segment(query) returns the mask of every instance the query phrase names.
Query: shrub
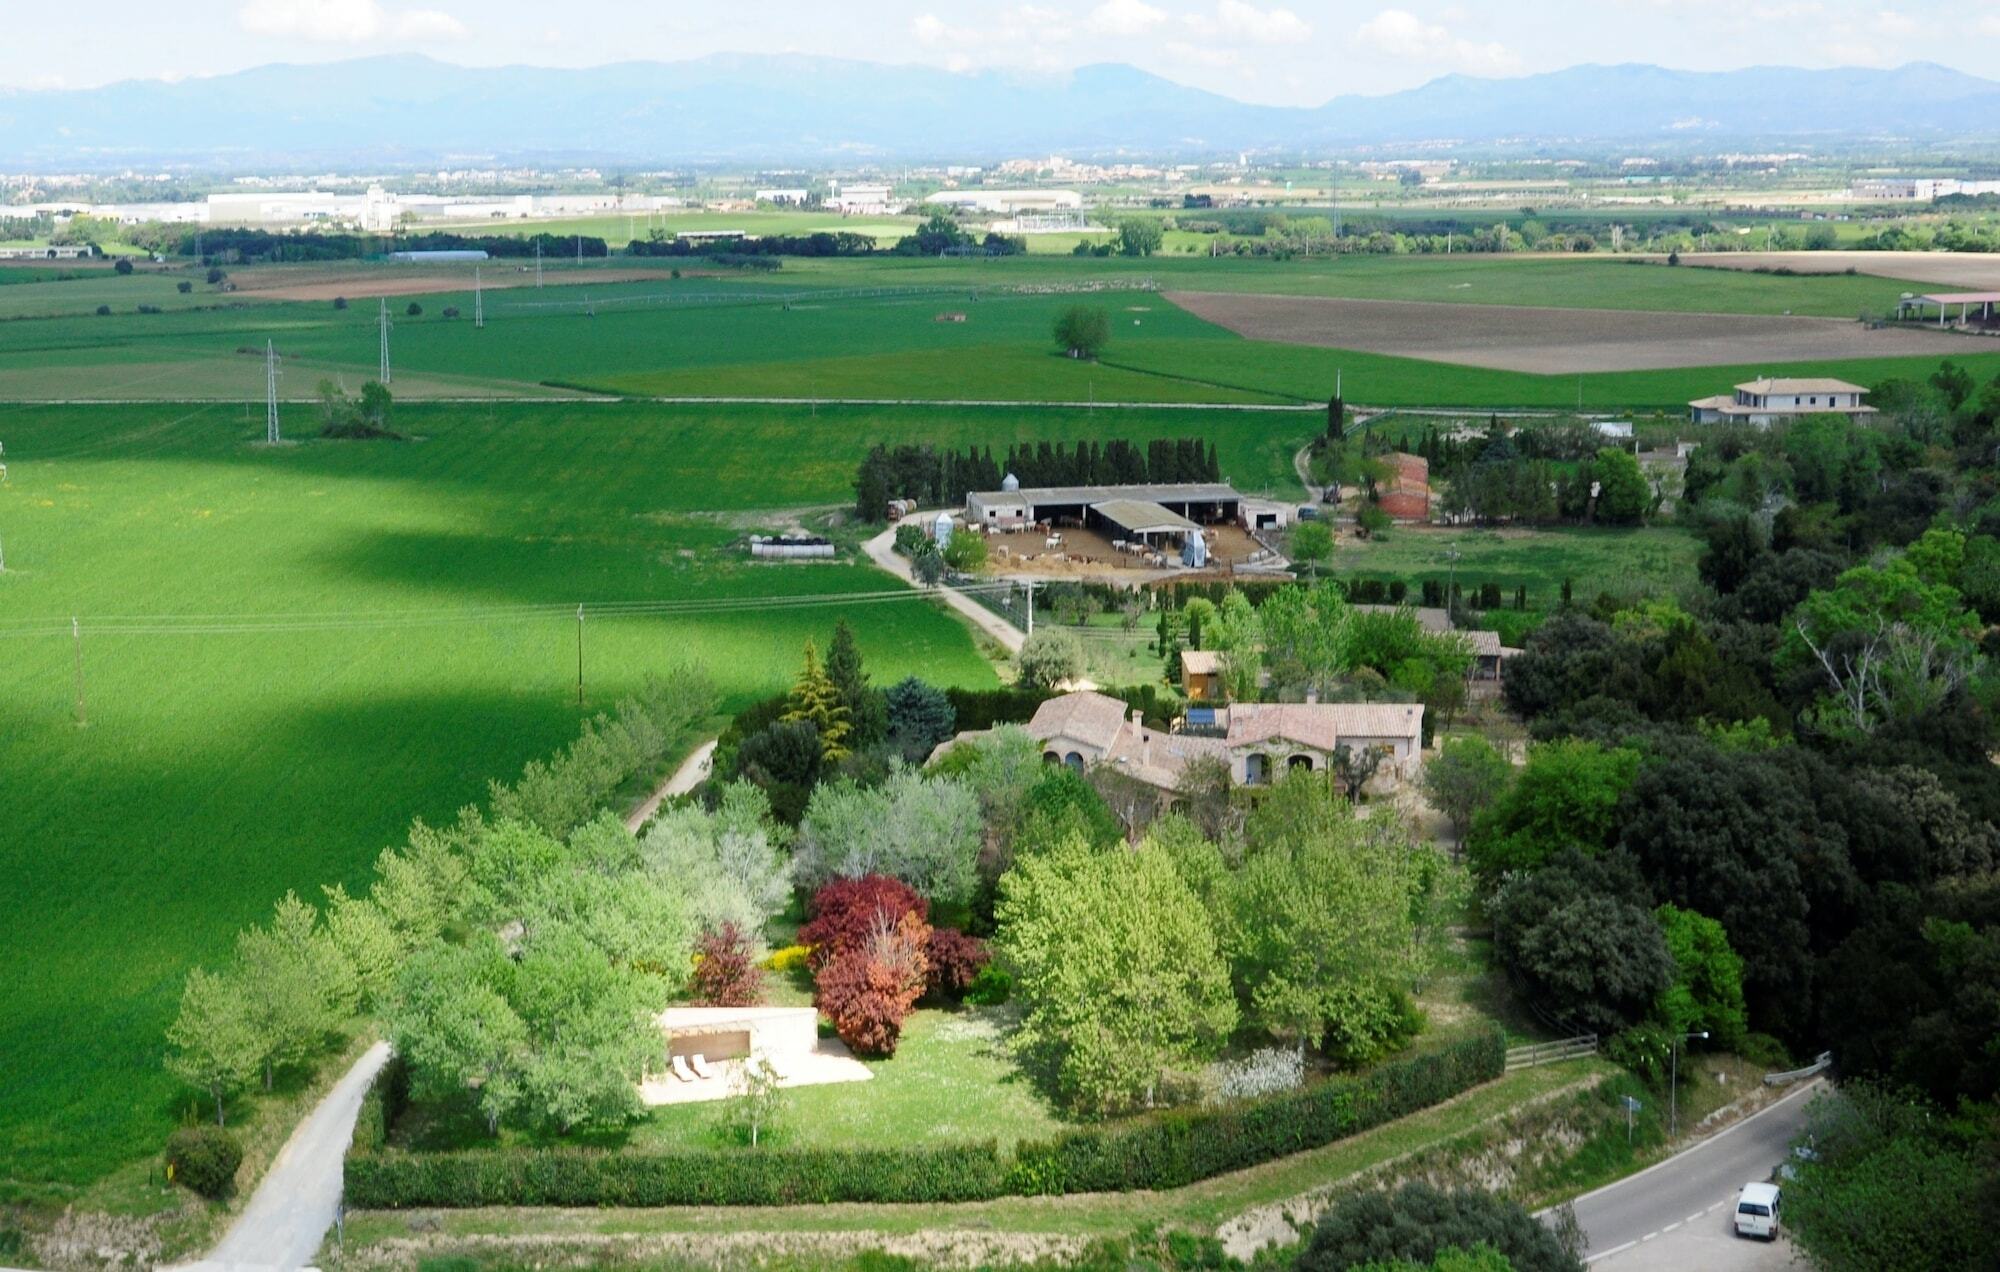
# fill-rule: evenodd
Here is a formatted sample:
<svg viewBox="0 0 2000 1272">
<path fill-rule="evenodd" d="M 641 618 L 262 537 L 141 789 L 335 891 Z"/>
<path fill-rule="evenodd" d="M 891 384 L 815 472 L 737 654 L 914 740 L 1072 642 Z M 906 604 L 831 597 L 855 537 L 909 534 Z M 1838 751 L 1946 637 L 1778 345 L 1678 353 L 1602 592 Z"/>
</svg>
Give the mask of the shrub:
<svg viewBox="0 0 2000 1272">
<path fill-rule="evenodd" d="M 836 879 L 822 886 L 814 894 L 808 906 L 809 921 L 798 933 L 800 943 L 813 947 L 808 961 L 815 973 L 838 954 L 860 948 L 874 932 L 878 919 L 894 925 L 905 913 L 914 913 L 919 920 L 928 921 L 929 904 L 905 883 L 885 876 L 872 875 L 851 879 Z"/>
<path fill-rule="evenodd" d="M 1471 1190 L 1441 1191 L 1427 1183 L 1407 1183 L 1393 1193 L 1367 1191 L 1344 1198 L 1318 1220 L 1311 1243 L 1294 1266 L 1301 1272 L 1334 1272 L 1362 1265 L 1428 1266 L 1442 1249 L 1470 1250 L 1483 1243 L 1500 1253 L 1517 1272 L 1580 1272 L 1583 1263 L 1555 1232 L 1541 1224 L 1517 1203 L 1486 1192 Z"/>
<path fill-rule="evenodd" d="M 111 306 L 107 304 L 100 304 L 94 312 L 99 316 L 109 316 L 112 312 Z"/>
<path fill-rule="evenodd" d="M 996 1145 L 989 1141 L 975 1145 L 868 1149 L 693 1150 L 646 1154 L 577 1149 L 513 1149 L 431 1154 L 353 1152 L 345 1163 L 345 1202 L 351 1207 L 386 1209 L 418 1207 L 531 1206 L 798 1205 L 845 1202 L 936 1203 L 989 1199 L 1000 1194 L 1002 1172 Z"/>
<path fill-rule="evenodd" d="M 1382 1066 L 1356 1078 L 1332 1078 L 1285 1095 L 1215 1109 L 1175 1110 L 1109 1126 L 1081 1128 L 1047 1140 L 1018 1143 L 1008 1181 L 1009 1191 L 1028 1195 L 1173 1188 L 1333 1142 L 1433 1105 L 1502 1074 L 1505 1061 L 1504 1039 L 1496 1032 Z"/>
<path fill-rule="evenodd" d="M 722 1007 L 745 1007 L 759 1005 L 764 995 L 763 971 L 754 960 L 751 938 L 733 921 L 725 921 L 719 929 L 704 934 L 698 941 L 692 988 L 703 1005 Z"/>
<path fill-rule="evenodd" d="M 181 280 L 176 285 L 177 292 L 184 295 L 192 293 L 193 288 L 193 283 L 188 280 Z"/>
<path fill-rule="evenodd" d="M 454 320 L 460 317 L 460 309 L 456 306 L 446 306 L 442 311 L 442 316 L 447 319 Z"/>
<path fill-rule="evenodd" d="M 114 272 L 120 276 L 129 275 L 135 271 L 132 261 L 128 258 L 121 257 L 114 263 Z"/>
<path fill-rule="evenodd" d="M 818 1006 L 828 1015 L 841 1039 L 859 1055 L 892 1056 L 899 1041 L 901 1025 L 925 989 L 926 977 L 924 950 L 931 929 L 916 912 L 906 912 L 893 922 L 878 914 L 865 945 L 841 952 L 822 966 L 816 981 Z"/>
<path fill-rule="evenodd" d="M 349 306 L 348 300 L 343 296 L 336 296 L 331 304 L 336 311 L 346 310 Z"/>
<path fill-rule="evenodd" d="M 171 1179 L 205 1197 L 218 1199 L 231 1189 L 243 1156 L 241 1144 L 233 1134 L 223 1128 L 204 1124 L 179 1128 L 172 1133 L 167 1142 L 165 1155 Z"/>
<path fill-rule="evenodd" d="M 974 1005 L 993 1006 L 1004 1004 L 1011 998 L 1013 986 L 1012 977 L 992 963 L 987 963 L 974 977 L 965 995 L 965 1001 Z"/>
<path fill-rule="evenodd" d="M 973 986 L 978 975 L 990 965 L 991 955 L 986 943 L 954 928 L 933 928 L 925 947 L 928 993 L 961 997 Z"/>
<path fill-rule="evenodd" d="M 811 950 L 809 945 L 795 944 L 775 949 L 764 962 L 763 966 L 769 970 L 783 974 L 808 965 Z"/>
<path fill-rule="evenodd" d="M 144 315 L 157 315 L 163 312 L 160 306 L 149 304 L 141 304 L 137 306 L 137 313 Z"/>
<path fill-rule="evenodd" d="M 226 278 L 225 272 L 219 267 L 211 267 L 206 273 L 206 281 L 211 285 L 220 285 Z"/>
<path fill-rule="evenodd" d="M 421 316 L 424 311 L 420 303 L 412 300 L 408 305 L 406 309 L 407 316 L 414 317 Z"/>
</svg>

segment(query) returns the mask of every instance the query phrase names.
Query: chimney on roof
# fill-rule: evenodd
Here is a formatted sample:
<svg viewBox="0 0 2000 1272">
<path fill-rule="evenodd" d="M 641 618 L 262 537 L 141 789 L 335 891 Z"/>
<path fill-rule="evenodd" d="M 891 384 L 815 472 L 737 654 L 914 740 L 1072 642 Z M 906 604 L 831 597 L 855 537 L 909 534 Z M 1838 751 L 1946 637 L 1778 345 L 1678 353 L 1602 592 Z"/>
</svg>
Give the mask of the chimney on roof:
<svg viewBox="0 0 2000 1272">
<path fill-rule="evenodd" d="M 1304 696 L 1304 700 L 1307 705 L 1317 705 L 1318 701 L 1318 690 L 1316 685 L 1307 688 Z"/>
</svg>

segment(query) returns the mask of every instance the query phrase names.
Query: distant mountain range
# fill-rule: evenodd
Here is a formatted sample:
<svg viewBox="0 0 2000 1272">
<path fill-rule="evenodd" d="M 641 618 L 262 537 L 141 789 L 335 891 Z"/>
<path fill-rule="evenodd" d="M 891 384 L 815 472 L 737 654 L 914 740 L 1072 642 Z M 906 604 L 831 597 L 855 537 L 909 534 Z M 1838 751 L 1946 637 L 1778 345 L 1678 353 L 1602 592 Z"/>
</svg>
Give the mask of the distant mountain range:
<svg viewBox="0 0 2000 1272">
<path fill-rule="evenodd" d="M 631 62 L 586 69 L 458 67 L 419 56 L 383 56 L 312 65 L 270 65 L 222 76 L 176 82 L 128 81 L 86 90 L 0 91 L 0 166 L 105 168 L 126 163 L 185 161 L 241 167 L 364 161 L 382 166 L 480 160 L 837 162 L 843 159 L 984 159 L 1031 154 L 1190 156 L 1452 140 L 1474 145 L 1509 142 L 1713 147 L 1724 142 L 1978 137 L 2000 134 L 2000 83 L 1924 62 L 1884 70 L 1764 67 L 1722 72 L 1677 71 L 1643 64 L 1591 65 L 1505 80 L 1449 75 L 1415 89 L 1382 96 L 1337 96 L 1318 108 L 1260 107 L 1178 84 L 1124 64 L 1100 64 L 1060 74 L 990 71 L 970 73 L 793 55 L 722 54 L 675 63 Z"/>
</svg>

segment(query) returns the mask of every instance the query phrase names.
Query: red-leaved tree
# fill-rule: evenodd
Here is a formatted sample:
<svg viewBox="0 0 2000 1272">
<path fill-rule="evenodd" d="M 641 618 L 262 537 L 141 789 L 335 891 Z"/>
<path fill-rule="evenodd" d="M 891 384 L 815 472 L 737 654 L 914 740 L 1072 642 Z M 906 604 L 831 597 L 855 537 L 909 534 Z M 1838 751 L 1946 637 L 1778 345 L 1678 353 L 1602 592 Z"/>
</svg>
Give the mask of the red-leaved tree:
<svg viewBox="0 0 2000 1272">
<path fill-rule="evenodd" d="M 836 956 L 859 948 L 868 941 L 880 921 L 892 927 L 906 914 L 914 914 L 920 922 L 928 922 L 928 903 L 908 885 L 892 877 L 880 875 L 831 880 L 815 892 L 808 907 L 809 921 L 799 930 L 798 941 L 811 947 L 808 965 L 816 973 Z"/>
<path fill-rule="evenodd" d="M 858 946 L 840 952 L 823 965 L 816 978 L 818 1004 L 845 1043 L 858 1054 L 885 1057 L 894 1055 L 903 1022 L 925 990 L 927 965 L 923 954 L 931 929 L 917 913 L 906 912 L 894 922 L 878 916 L 867 938 Z"/>
<path fill-rule="evenodd" d="M 748 935 L 733 921 L 725 921 L 718 929 L 704 933 L 698 941 L 693 982 L 696 998 L 704 1005 L 723 1007 L 743 1007 L 759 1005 L 764 995 L 764 971 L 757 963 L 754 947 Z"/>
<path fill-rule="evenodd" d="M 928 965 L 927 982 L 929 992 L 957 997 L 966 991 L 979 971 L 990 962 L 991 956 L 986 943 L 959 930 L 947 928 L 933 928 L 924 951 Z"/>
</svg>

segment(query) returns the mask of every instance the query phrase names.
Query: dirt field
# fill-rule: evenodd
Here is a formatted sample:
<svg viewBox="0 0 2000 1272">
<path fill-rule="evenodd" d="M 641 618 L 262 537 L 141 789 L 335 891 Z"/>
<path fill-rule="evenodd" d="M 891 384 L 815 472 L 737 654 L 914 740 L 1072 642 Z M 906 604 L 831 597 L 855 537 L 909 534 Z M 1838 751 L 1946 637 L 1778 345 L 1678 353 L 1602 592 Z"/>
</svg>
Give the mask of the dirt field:
<svg viewBox="0 0 2000 1272">
<path fill-rule="evenodd" d="M 1846 319 L 1544 308 L 1224 293 L 1166 293 L 1166 298 L 1200 317 L 1255 340 L 1355 350 L 1494 369 L 1543 374 L 1568 374 L 1886 356 L 1994 351 L 1994 345 L 1960 336 L 1903 330 L 1872 330 Z"/>
<path fill-rule="evenodd" d="M 469 264 L 360 267 L 330 276 L 328 266 L 274 266 L 231 274 L 239 295 L 272 300 L 319 301 L 344 296 L 350 299 L 390 297 L 472 289 L 475 264 Z M 604 284 L 669 278 L 672 272 L 666 267 L 591 267 L 581 270 L 558 261 L 547 265 L 545 276 L 550 286 L 584 282 Z M 535 265 L 514 259 L 497 259 L 479 263 L 480 281 L 485 290 L 534 286 Z"/>
<path fill-rule="evenodd" d="M 1862 274 L 1921 283 L 1938 288 L 1970 290 L 2000 290 L 2000 255 L 1972 253 L 1829 251 L 1790 251 L 1746 253 L 1691 253 L 1682 255 L 1683 265 L 1749 270 L 1785 268 L 1801 274 L 1842 273 L 1851 268 Z"/>
</svg>

